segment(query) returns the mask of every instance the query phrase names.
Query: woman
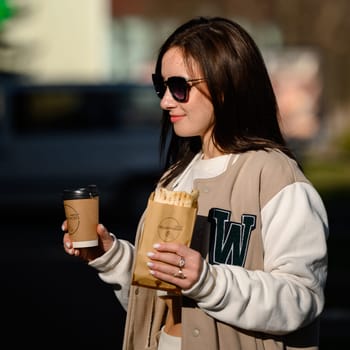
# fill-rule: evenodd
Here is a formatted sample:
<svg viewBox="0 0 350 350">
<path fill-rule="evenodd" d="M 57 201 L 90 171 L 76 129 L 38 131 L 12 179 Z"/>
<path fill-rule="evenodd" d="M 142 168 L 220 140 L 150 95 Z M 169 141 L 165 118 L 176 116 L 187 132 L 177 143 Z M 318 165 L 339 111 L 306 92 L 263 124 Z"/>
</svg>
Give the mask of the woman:
<svg viewBox="0 0 350 350">
<path fill-rule="evenodd" d="M 327 272 L 327 247 L 328 225 L 326 212 L 320 196 L 304 175 L 287 147 L 280 130 L 276 100 L 264 62 L 256 45 L 246 31 L 235 22 L 222 18 L 201 18 L 193 19 L 179 27 L 165 42 L 159 52 L 153 82 L 163 110 L 161 144 L 166 161 L 165 172 L 157 185 L 176 191 L 199 190 L 198 214 L 190 248 L 176 243 L 159 243 L 148 253 L 150 274 L 159 279 L 176 285 L 182 289 L 182 296 L 130 285 L 136 247 L 124 240 L 119 240 L 102 225 L 97 228 L 100 241 L 99 249 L 73 249 L 68 234 L 63 235 L 66 253 L 80 256 L 99 272 L 101 279 L 114 286 L 116 295 L 127 311 L 123 349 L 221 349 L 318 349 L 318 319 L 324 306 L 324 290 Z M 135 245 L 142 230 L 143 218 L 140 219 Z"/>
</svg>

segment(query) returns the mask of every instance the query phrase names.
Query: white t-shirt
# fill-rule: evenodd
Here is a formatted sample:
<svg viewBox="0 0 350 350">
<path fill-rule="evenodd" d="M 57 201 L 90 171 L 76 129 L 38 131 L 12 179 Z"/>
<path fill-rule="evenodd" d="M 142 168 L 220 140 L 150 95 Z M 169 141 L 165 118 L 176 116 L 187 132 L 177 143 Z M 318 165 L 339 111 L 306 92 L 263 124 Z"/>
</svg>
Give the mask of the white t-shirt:
<svg viewBox="0 0 350 350">
<path fill-rule="evenodd" d="M 211 178 L 217 176 L 225 171 L 229 162 L 231 158 L 232 154 L 227 154 L 208 159 L 203 159 L 203 153 L 199 152 L 193 159 L 187 167 L 174 184 L 173 189 L 175 191 L 182 191 L 191 192 L 193 188 L 193 180 L 200 178 Z"/>
</svg>

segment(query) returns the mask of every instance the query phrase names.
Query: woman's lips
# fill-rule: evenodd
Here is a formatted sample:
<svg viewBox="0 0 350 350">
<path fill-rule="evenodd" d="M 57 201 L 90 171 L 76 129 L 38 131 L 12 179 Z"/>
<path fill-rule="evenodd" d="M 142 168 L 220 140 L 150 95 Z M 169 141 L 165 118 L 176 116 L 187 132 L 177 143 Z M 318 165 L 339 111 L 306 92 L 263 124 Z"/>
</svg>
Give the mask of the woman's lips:
<svg viewBox="0 0 350 350">
<path fill-rule="evenodd" d="M 184 118 L 184 116 L 175 115 L 171 115 L 170 117 L 170 121 L 173 123 L 174 123 Z"/>
</svg>

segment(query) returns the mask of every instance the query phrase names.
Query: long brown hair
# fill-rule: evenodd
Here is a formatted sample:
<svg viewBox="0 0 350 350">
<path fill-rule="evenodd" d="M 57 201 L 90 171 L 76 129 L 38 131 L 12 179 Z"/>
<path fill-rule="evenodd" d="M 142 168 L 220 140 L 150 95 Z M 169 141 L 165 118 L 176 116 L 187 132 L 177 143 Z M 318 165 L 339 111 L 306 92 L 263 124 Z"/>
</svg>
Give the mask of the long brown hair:
<svg viewBox="0 0 350 350">
<path fill-rule="evenodd" d="M 155 74 L 161 75 L 161 65 L 164 54 L 171 48 L 176 47 L 181 49 L 187 62 L 196 62 L 205 77 L 214 111 L 215 124 L 213 130 L 213 142 L 223 153 L 241 153 L 246 151 L 276 148 L 295 159 L 294 155 L 288 148 L 280 130 L 278 118 L 278 109 L 275 94 L 261 52 L 249 34 L 237 23 L 228 19 L 219 17 L 198 17 L 186 22 L 174 31 L 161 47 L 156 64 Z M 191 160 L 201 149 L 201 140 L 199 136 L 189 137 L 180 137 L 175 134 L 170 121 L 168 111 L 163 111 L 160 144 L 161 157 L 165 160 L 165 170 L 170 170 L 162 182 L 164 186 L 181 173 Z"/>
</svg>

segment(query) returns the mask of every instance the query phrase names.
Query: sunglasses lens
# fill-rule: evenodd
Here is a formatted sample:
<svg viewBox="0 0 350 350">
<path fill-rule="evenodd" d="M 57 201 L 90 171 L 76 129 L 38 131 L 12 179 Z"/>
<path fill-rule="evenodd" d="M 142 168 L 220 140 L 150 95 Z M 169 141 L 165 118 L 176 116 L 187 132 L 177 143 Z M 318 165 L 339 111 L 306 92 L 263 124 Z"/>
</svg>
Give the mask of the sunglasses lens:
<svg viewBox="0 0 350 350">
<path fill-rule="evenodd" d="M 156 74 L 152 74 L 152 79 L 154 88 L 156 93 L 159 98 L 163 98 L 167 87 L 168 87 L 174 99 L 179 102 L 183 102 L 187 100 L 188 94 L 188 90 L 189 88 L 186 79 L 182 77 L 170 77 L 165 83 L 161 76 Z"/>
<path fill-rule="evenodd" d="M 179 77 L 172 77 L 168 79 L 167 84 L 171 93 L 175 100 L 179 102 L 184 102 L 187 98 L 188 86 L 186 81 L 185 78 Z"/>
<path fill-rule="evenodd" d="M 152 74 L 152 79 L 154 88 L 156 93 L 159 98 L 163 98 L 164 95 L 166 90 L 166 87 L 162 78 L 162 77 L 156 74 Z"/>
</svg>

